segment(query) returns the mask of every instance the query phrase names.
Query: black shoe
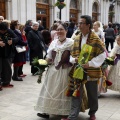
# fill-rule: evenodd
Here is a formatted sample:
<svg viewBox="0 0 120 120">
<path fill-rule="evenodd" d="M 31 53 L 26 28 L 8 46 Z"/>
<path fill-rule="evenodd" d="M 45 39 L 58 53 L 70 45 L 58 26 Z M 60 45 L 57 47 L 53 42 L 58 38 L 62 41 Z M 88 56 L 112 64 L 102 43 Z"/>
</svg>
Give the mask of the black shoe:
<svg viewBox="0 0 120 120">
<path fill-rule="evenodd" d="M 23 81 L 23 79 L 19 77 L 14 78 L 16 77 L 12 77 L 13 81 Z"/>
<path fill-rule="evenodd" d="M 0 85 L 0 91 L 2 91 L 2 85 Z"/>
<path fill-rule="evenodd" d="M 37 116 L 44 118 L 49 118 L 49 115 L 45 113 L 37 113 Z"/>
</svg>

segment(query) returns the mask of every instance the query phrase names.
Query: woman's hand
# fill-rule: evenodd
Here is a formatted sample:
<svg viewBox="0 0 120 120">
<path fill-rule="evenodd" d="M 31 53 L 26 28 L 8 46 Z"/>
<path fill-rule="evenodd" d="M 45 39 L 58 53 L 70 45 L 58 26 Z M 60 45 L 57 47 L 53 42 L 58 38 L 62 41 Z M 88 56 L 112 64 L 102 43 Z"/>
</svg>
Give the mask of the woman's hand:
<svg viewBox="0 0 120 120">
<path fill-rule="evenodd" d="M 46 58 L 46 60 L 48 64 L 52 64 L 52 59 Z"/>
<path fill-rule="evenodd" d="M 2 41 L 0 41 L 0 47 L 4 47 L 5 45 L 6 44 Z"/>
</svg>

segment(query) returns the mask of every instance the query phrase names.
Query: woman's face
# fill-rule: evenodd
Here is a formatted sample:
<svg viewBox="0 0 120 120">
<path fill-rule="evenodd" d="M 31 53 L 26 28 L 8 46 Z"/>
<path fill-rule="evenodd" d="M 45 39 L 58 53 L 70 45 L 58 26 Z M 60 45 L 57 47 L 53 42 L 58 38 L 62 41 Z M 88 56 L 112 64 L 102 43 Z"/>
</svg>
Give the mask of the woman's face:
<svg viewBox="0 0 120 120">
<path fill-rule="evenodd" d="M 57 28 L 57 33 L 58 37 L 66 37 L 67 32 L 63 26 L 61 25 L 60 24 Z"/>
<path fill-rule="evenodd" d="M 93 29 L 97 30 L 99 27 L 97 23 L 95 22 L 93 25 Z"/>
<path fill-rule="evenodd" d="M 17 23 L 18 24 L 14 27 L 17 29 L 19 29 L 19 25 L 21 24 Z"/>
<path fill-rule="evenodd" d="M 118 45 L 120 46 L 120 37 L 117 37 L 116 40 Z"/>
<path fill-rule="evenodd" d="M 31 28 L 33 28 L 33 30 L 37 31 L 39 27 L 39 25 L 35 24 L 37 25 L 35 25 Z"/>
</svg>

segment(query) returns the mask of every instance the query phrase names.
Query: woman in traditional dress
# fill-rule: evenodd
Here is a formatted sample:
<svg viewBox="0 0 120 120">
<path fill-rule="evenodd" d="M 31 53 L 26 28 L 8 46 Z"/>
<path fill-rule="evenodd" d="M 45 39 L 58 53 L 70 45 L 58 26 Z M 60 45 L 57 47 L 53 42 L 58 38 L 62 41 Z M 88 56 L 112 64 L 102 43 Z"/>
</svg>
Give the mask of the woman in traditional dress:
<svg viewBox="0 0 120 120">
<path fill-rule="evenodd" d="M 69 61 L 70 55 L 70 51 L 74 41 L 70 38 L 66 38 L 67 28 L 64 24 L 60 24 L 57 28 L 57 32 L 58 38 L 51 42 L 51 43 L 48 49 L 46 59 L 48 63 L 52 63 L 51 64 L 48 69 L 44 79 L 43 78 L 41 90 L 39 96 L 37 104 L 34 109 L 40 112 L 40 113 L 36 114 L 40 117 L 47 118 L 49 118 L 49 114 L 60 115 L 68 115 L 70 110 L 71 103 L 71 99 L 69 97 L 65 96 L 65 93 L 66 89 L 67 89 L 69 76 L 68 75 L 72 65 L 71 64 Z"/>
<path fill-rule="evenodd" d="M 103 43 L 104 41 L 104 35 L 102 23 L 99 21 L 95 21 L 97 22 L 94 22 L 93 26 L 93 30 L 99 37 L 102 41 Z"/>
<path fill-rule="evenodd" d="M 116 43 L 110 54 L 110 58 L 111 57 L 115 58 L 115 61 L 113 66 L 111 66 L 108 77 L 111 81 L 112 82 L 112 86 L 111 86 L 108 88 L 112 90 L 119 91 L 120 93 L 120 36 L 119 34 L 116 38 Z"/>
</svg>

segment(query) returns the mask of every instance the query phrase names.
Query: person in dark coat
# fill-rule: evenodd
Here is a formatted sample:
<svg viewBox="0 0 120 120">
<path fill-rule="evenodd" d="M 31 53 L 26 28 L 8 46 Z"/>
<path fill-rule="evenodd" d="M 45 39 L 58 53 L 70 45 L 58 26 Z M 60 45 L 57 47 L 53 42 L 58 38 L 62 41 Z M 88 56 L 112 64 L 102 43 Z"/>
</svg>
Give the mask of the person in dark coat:
<svg viewBox="0 0 120 120">
<path fill-rule="evenodd" d="M 2 76 L 2 86 L 5 87 L 13 87 L 13 86 L 11 83 L 10 85 L 12 73 L 11 66 L 11 59 L 13 56 L 13 48 L 15 43 L 18 42 L 18 38 L 14 33 L 12 30 L 8 29 L 8 24 L 5 22 L 1 22 L 0 25 L 0 80 L 1 78 L 1 74 Z M 0 90 L 2 90 L 1 84 L 0 86 Z"/>
<path fill-rule="evenodd" d="M 47 30 L 42 30 L 41 33 L 44 39 L 45 46 L 46 50 L 46 52 L 52 40 L 51 39 L 51 35 L 49 31 Z"/>
<path fill-rule="evenodd" d="M 115 33 L 113 28 L 112 27 L 112 23 L 109 23 L 108 25 L 108 29 L 107 27 L 104 32 L 105 32 L 105 41 L 107 52 L 108 50 L 109 46 L 109 42 L 111 45 L 111 49 L 113 49 L 113 45 L 115 40 Z"/>
<path fill-rule="evenodd" d="M 40 24 L 39 25 L 38 31 L 40 31 L 44 30 L 44 28 L 42 24 L 41 20 L 36 21 Z"/>
<path fill-rule="evenodd" d="M 68 27 L 67 34 L 67 36 L 66 34 L 67 38 L 71 38 L 73 34 L 75 29 L 74 30 L 75 24 L 72 22 L 71 22 Z"/>
<path fill-rule="evenodd" d="M 37 57 L 40 59 L 43 59 L 43 55 L 44 57 L 43 53 L 47 50 L 45 50 L 45 46 L 43 37 L 40 31 L 38 31 L 39 25 L 39 23 L 37 22 L 33 22 L 32 26 L 32 30 L 29 32 L 27 37 L 28 39 L 28 43 L 30 50 L 30 58 L 31 72 L 34 76 L 37 71 L 38 71 L 32 64 L 33 59 Z"/>
<path fill-rule="evenodd" d="M 31 29 L 32 24 L 32 20 L 28 20 L 27 22 L 26 20 L 25 28 L 26 38 L 29 32 L 30 30 L 31 32 L 32 27 Z"/>
<path fill-rule="evenodd" d="M 14 67 L 13 65 L 14 69 L 14 72 L 12 78 L 14 81 L 23 81 L 21 77 L 18 77 L 18 73 L 19 67 L 26 63 L 26 57 L 25 52 L 20 52 L 19 54 L 15 48 L 15 55 L 13 59 Z M 10 27 L 18 37 L 19 39 L 17 43 L 14 45 L 18 46 L 16 45 L 23 46 L 27 46 L 27 45 L 26 41 L 25 43 L 22 37 L 21 33 L 19 29 L 19 25 L 18 20 L 12 20 L 11 23 Z"/>
</svg>

